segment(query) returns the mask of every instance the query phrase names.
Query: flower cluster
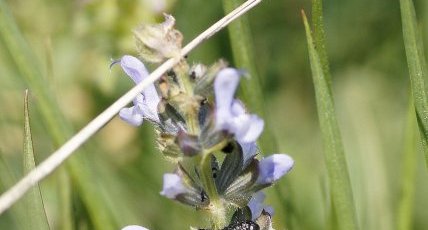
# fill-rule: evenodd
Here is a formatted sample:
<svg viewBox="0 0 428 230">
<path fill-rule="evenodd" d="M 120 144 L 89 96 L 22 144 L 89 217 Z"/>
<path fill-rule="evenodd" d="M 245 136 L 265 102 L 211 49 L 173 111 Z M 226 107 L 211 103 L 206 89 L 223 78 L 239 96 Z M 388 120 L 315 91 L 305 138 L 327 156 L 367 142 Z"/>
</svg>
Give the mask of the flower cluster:
<svg viewBox="0 0 428 230">
<path fill-rule="evenodd" d="M 293 166 L 293 160 L 287 154 L 274 154 L 266 158 L 256 159 L 259 152 L 256 142 L 263 130 L 264 122 L 258 115 L 248 113 L 242 102 L 234 97 L 243 72 L 227 66 L 222 60 L 209 67 L 199 64 L 191 66 L 184 59 L 155 83 L 151 85 L 135 98 L 131 107 L 122 109 L 119 114 L 123 120 L 134 126 L 139 126 L 146 120 L 153 124 L 157 133 L 157 143 L 161 152 L 175 164 L 175 170 L 171 173 L 166 173 L 163 178 L 163 188 L 160 194 L 166 197 L 206 212 L 210 217 L 210 229 L 259 229 L 268 230 L 272 229 L 271 218 L 273 211 L 271 207 L 263 205 L 264 195 L 262 189 L 270 186 L 288 172 Z M 159 25 L 142 27 L 137 36 L 139 47 L 144 47 L 145 51 L 140 53 L 142 59 L 150 61 L 161 61 L 181 48 L 181 34 L 173 28 L 175 22 L 171 16 L 166 16 L 166 22 Z M 126 74 L 137 84 L 149 75 L 145 66 L 138 58 L 125 55 L 118 62 Z M 145 229 L 137 226 L 129 226 L 124 229 Z"/>
</svg>

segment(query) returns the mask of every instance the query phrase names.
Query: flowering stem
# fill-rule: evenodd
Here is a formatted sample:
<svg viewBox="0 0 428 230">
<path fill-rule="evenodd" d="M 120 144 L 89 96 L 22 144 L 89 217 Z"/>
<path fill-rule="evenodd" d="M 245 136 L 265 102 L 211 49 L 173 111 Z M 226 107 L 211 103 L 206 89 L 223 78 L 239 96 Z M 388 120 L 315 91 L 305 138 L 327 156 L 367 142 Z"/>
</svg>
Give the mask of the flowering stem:
<svg viewBox="0 0 428 230">
<path fill-rule="evenodd" d="M 226 224 L 226 209 L 217 191 L 215 182 L 213 176 L 211 160 L 212 160 L 212 151 L 204 153 L 200 162 L 201 176 L 202 181 L 204 188 L 207 193 L 208 197 L 210 198 L 210 202 L 208 210 L 207 210 L 211 218 L 213 230 L 222 229 Z"/>
<path fill-rule="evenodd" d="M 204 154 L 204 156 L 203 156 L 200 164 L 202 180 L 204 187 L 211 201 L 212 200 L 217 200 L 219 197 L 212 175 L 211 158 L 211 154 Z"/>
<path fill-rule="evenodd" d="M 248 0 L 199 35 L 182 49 L 179 55 L 166 61 L 154 71 L 145 79 L 135 86 L 89 123 L 57 150 L 51 154 L 47 159 L 40 164 L 0 197 L 0 215 L 18 200 L 32 187 L 52 172 L 68 158 L 77 149 L 107 123 L 124 107 L 129 103 L 149 85 L 153 83 L 174 66 L 187 54 L 197 46 L 209 38 L 255 6 L 261 2 L 261 0 Z"/>
</svg>

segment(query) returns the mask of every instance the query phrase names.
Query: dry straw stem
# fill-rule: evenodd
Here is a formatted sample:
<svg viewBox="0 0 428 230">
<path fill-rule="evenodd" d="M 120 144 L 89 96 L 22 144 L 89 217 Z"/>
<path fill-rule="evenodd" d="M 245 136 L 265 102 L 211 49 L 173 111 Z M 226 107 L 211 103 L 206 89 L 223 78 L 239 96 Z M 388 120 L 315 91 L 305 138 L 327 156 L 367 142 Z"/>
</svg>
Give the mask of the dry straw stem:
<svg viewBox="0 0 428 230">
<path fill-rule="evenodd" d="M 183 48 L 177 57 L 169 59 L 160 66 L 154 71 L 144 80 L 131 89 L 89 123 L 57 150 L 30 172 L 11 188 L 0 197 L 0 215 L 18 200 L 32 187 L 52 172 L 58 167 L 77 149 L 106 124 L 118 113 L 120 109 L 124 107 L 129 103 L 149 85 L 154 82 L 175 65 L 186 55 L 197 46 L 209 38 L 261 2 L 263 0 L 249 0 L 244 3 L 218 21 L 194 39 Z"/>
</svg>

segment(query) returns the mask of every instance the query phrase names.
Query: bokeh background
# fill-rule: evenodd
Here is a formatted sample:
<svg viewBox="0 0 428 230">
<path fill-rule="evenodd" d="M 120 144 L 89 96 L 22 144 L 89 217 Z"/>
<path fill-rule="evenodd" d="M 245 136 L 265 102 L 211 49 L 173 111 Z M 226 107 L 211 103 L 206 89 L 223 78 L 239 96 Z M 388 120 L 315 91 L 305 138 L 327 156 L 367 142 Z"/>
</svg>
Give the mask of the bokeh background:
<svg viewBox="0 0 428 230">
<path fill-rule="evenodd" d="M 404 49 L 398 0 L 351 0 L 339 1 L 325 0 L 324 5 L 327 49 L 330 59 L 336 110 L 343 139 L 360 229 L 396 230 L 401 200 L 409 198 L 411 223 L 407 229 L 428 229 L 428 173 L 418 139 L 418 135 L 414 120 L 409 123 L 409 77 Z M 108 69 L 112 59 L 117 59 L 126 54 L 136 55 L 132 30 L 141 23 L 161 22 L 163 12 L 171 13 L 177 19 L 177 28 L 183 32 L 186 43 L 224 14 L 220 0 L 164 0 L 77 0 L 73 1 L 57 0 L 5 1 L 18 26 L 34 55 L 33 65 L 37 65 L 52 92 L 67 125 L 77 131 L 133 85 L 118 67 Z M 275 145 L 267 150 L 287 153 L 295 159 L 295 166 L 291 173 L 268 190 L 267 203 L 275 208 L 274 225 L 277 229 L 332 229 L 331 202 L 319 128 L 305 35 L 300 10 L 305 9 L 310 15 L 310 0 L 266 0 L 249 13 L 256 69 L 262 78 L 263 101 L 264 106 L 263 117 L 270 133 L 269 137 Z M 128 224 L 138 224 L 154 229 L 188 229 L 188 225 L 199 226 L 207 221 L 192 209 L 160 196 L 163 173 L 173 171 L 172 167 L 155 148 L 154 134 L 149 123 L 135 129 L 116 117 L 88 142 L 72 159 L 75 163 L 67 163 L 40 184 L 42 194 L 51 229 L 97 229 L 97 213 L 107 219 L 105 229 L 118 229 Z M 2 192 L 22 176 L 23 108 L 24 90 L 30 87 L 12 58 L 13 54 L 0 36 L 0 179 Z M 61 144 L 54 141 L 40 111 L 39 100 L 33 93 L 30 97 L 30 111 L 36 162 L 40 162 Z M 208 65 L 222 57 L 233 65 L 233 59 L 227 30 L 223 30 L 189 54 L 190 63 L 201 62 Z M 428 44 L 428 0 L 414 0 L 425 44 Z M 0 229 L 21 229 L 18 205 L 0 217 Z M 405 154 L 413 154 L 415 163 L 410 170 L 415 175 L 403 179 L 404 158 Z M 408 183 L 413 190 L 410 197 L 403 197 L 403 183 Z M 409 133 L 415 137 L 408 139 Z M 67 132 L 64 138 L 71 137 Z"/>
</svg>

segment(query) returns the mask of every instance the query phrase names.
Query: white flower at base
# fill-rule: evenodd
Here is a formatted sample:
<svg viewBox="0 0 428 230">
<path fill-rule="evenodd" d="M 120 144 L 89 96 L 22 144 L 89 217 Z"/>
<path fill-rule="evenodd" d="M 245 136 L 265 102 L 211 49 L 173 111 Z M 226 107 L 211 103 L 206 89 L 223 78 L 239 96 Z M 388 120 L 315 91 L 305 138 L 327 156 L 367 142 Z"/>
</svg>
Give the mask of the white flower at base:
<svg viewBox="0 0 428 230">
<path fill-rule="evenodd" d="M 150 230 L 146 228 L 141 226 L 135 225 L 130 225 L 128 226 L 127 226 L 121 229 L 122 230 Z"/>
</svg>

